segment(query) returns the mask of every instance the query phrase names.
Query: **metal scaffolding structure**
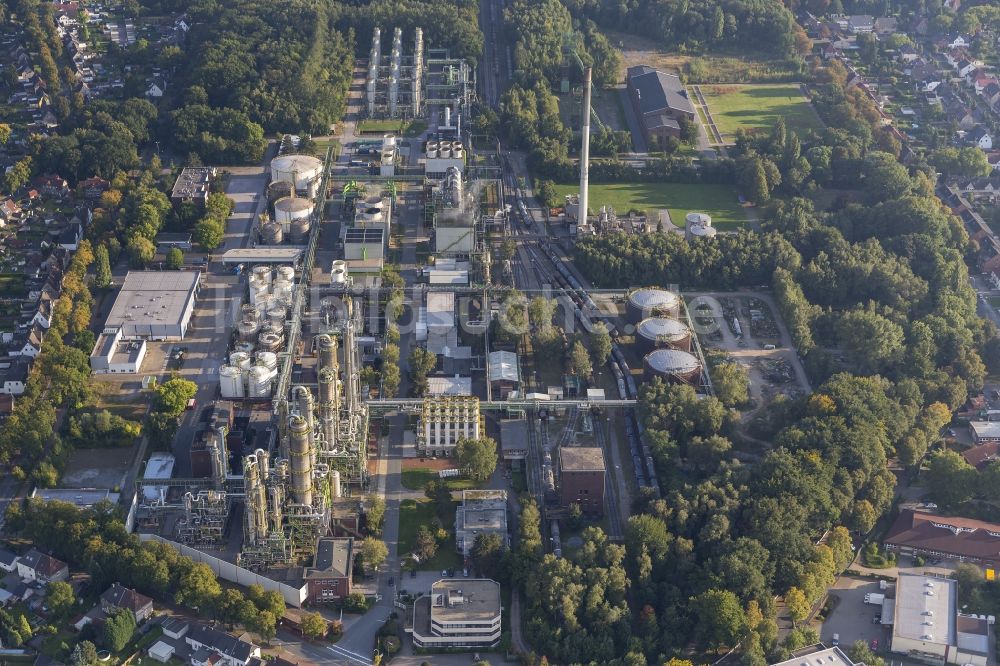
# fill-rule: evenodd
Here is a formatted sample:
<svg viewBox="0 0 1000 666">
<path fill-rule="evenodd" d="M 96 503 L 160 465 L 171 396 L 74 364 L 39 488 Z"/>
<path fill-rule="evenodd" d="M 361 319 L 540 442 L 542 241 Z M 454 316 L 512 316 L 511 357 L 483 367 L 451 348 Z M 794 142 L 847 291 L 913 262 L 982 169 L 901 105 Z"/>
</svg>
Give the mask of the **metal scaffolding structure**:
<svg viewBox="0 0 1000 666">
<path fill-rule="evenodd" d="M 421 27 L 415 28 L 412 56 L 403 55 L 402 28 L 394 28 L 392 45 L 388 55 L 383 55 L 381 44 L 381 29 L 377 25 L 373 31 L 366 79 L 365 106 L 368 118 L 413 118 L 421 116 L 425 108 L 424 91 L 425 66 L 423 34 Z"/>
</svg>

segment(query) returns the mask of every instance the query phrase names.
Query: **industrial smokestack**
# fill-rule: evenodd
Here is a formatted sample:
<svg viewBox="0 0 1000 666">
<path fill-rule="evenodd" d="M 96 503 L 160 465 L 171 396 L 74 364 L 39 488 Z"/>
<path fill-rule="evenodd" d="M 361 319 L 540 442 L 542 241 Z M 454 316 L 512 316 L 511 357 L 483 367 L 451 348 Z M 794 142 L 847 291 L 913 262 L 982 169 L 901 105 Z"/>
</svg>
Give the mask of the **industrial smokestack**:
<svg viewBox="0 0 1000 666">
<path fill-rule="evenodd" d="M 589 169 L 590 118 L 591 114 L 591 85 L 592 71 L 591 67 L 586 67 L 584 77 L 584 88 L 582 118 L 582 135 L 580 159 L 580 185 L 578 219 L 578 223 L 586 223 L 588 207 Z"/>
</svg>

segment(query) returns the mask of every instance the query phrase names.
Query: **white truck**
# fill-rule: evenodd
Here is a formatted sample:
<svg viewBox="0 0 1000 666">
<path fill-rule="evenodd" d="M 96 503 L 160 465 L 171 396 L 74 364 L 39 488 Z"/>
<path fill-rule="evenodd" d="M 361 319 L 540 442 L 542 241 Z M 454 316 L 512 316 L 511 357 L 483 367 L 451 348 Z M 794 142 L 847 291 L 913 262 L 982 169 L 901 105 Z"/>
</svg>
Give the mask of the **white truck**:
<svg viewBox="0 0 1000 666">
<path fill-rule="evenodd" d="M 885 598 L 885 595 L 881 593 L 866 593 L 865 598 L 865 604 L 877 605 L 881 606 Z"/>
</svg>

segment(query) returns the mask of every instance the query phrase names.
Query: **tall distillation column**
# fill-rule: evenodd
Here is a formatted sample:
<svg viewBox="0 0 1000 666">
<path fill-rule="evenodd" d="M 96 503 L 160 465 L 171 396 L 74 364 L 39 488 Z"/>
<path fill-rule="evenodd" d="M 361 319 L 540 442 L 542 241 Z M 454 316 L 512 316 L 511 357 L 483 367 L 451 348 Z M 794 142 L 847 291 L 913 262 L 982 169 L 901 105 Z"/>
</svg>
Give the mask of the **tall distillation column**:
<svg viewBox="0 0 1000 666">
<path fill-rule="evenodd" d="M 313 479 L 312 448 L 310 424 L 306 418 L 298 413 L 289 417 L 289 436 L 291 489 L 293 501 L 297 504 L 311 507 L 313 503 Z"/>
</svg>

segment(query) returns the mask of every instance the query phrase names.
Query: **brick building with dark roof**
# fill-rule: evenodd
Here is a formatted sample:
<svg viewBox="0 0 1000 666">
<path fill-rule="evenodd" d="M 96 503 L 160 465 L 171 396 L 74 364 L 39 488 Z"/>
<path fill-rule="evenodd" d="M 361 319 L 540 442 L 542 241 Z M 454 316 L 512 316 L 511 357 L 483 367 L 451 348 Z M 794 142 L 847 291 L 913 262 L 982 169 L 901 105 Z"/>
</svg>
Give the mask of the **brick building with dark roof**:
<svg viewBox="0 0 1000 666">
<path fill-rule="evenodd" d="M 695 109 L 687 91 L 677 75 L 664 73 L 645 65 L 637 65 L 627 69 L 627 86 L 630 99 L 648 140 L 652 142 L 660 141 L 670 136 L 679 137 L 681 132 L 679 121 L 683 119 L 694 120 Z"/>
<path fill-rule="evenodd" d="M 1000 561 L 1000 525 L 967 518 L 941 516 L 906 509 L 902 511 L 885 536 L 884 543 L 886 549 L 906 555 L 927 555 L 980 563 L 985 565 L 996 566 Z"/>
<path fill-rule="evenodd" d="M 962 452 L 963 459 L 978 470 L 982 470 L 1000 457 L 1000 442 L 995 441 L 991 441 L 973 447 Z"/>
</svg>

